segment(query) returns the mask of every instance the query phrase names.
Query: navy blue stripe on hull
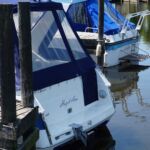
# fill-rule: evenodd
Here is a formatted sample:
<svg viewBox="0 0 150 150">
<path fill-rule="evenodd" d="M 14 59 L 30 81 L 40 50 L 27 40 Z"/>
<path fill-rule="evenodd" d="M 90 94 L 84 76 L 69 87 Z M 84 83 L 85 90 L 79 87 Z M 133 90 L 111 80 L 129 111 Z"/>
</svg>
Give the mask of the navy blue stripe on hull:
<svg viewBox="0 0 150 150">
<path fill-rule="evenodd" d="M 95 69 L 94 71 L 93 69 L 83 75 L 82 76 L 83 87 L 84 99 L 84 104 L 87 105 L 97 100 L 98 100 L 98 96 L 97 85 L 97 81 Z"/>
<path fill-rule="evenodd" d="M 107 51 L 115 50 L 124 46 L 131 45 L 132 44 L 136 44 L 134 43 L 138 42 L 138 38 L 129 38 L 131 39 L 124 40 L 117 42 L 111 43 L 107 43 L 105 44 L 106 50 Z"/>
<path fill-rule="evenodd" d="M 77 76 L 77 72 L 76 68 L 73 63 L 68 63 L 64 64 L 48 68 L 38 71 L 33 72 L 33 87 L 34 91 L 42 89 L 50 86 L 61 82 L 67 80 L 71 79 Z"/>
</svg>

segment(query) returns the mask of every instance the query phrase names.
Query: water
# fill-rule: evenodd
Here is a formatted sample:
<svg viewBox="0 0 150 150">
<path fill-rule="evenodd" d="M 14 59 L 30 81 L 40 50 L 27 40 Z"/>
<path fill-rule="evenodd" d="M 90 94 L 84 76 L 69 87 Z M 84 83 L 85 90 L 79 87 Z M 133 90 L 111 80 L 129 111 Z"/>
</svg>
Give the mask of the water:
<svg viewBox="0 0 150 150">
<path fill-rule="evenodd" d="M 75 142 L 68 145 L 60 149 L 69 150 L 85 150 L 83 149 L 97 150 L 150 150 L 150 91 L 150 68 L 146 65 L 150 66 L 150 60 L 147 60 L 141 63 L 141 65 L 145 65 L 140 67 L 134 66 L 123 69 L 119 67 L 115 67 L 104 70 L 105 74 L 112 85 L 111 89 L 113 97 L 114 97 L 116 105 L 116 112 L 108 124 L 98 131 L 97 134 L 90 138 L 90 145 L 86 149 L 81 143 Z M 150 53 L 150 17 L 145 17 L 144 23 L 140 32 L 141 37 L 139 41 L 139 47 L 149 53 Z M 130 13 L 147 9 L 150 9 L 150 5 L 146 3 L 141 3 L 138 5 L 135 3 L 129 3 L 127 2 L 122 5 L 118 4 L 115 5 L 118 10 L 122 12 L 123 15 Z M 137 18 L 132 21 L 136 22 Z"/>
<path fill-rule="evenodd" d="M 108 73 L 105 74 L 111 82 L 112 86 L 111 90 L 115 98 L 116 106 L 116 112 L 109 123 L 108 122 L 108 127 L 112 135 L 116 142 L 115 149 L 118 150 L 150 150 L 150 140 L 149 142 L 150 136 L 150 93 L 149 91 L 150 87 L 149 82 L 150 84 L 150 68 L 144 67 L 137 68 L 133 67 L 126 70 L 119 71 L 118 68 L 113 69 L 109 69 Z M 141 38 L 139 42 L 139 47 L 145 50 L 150 53 L 150 17 L 147 17 L 144 21 L 141 32 L 140 31 Z M 135 2 L 134 4 L 124 3 L 123 6 L 117 5 L 116 4 L 116 8 L 120 10 L 125 16 L 129 12 L 133 12 L 143 10 L 150 8 L 150 6 L 146 3 L 141 3 L 138 7 Z M 150 60 L 146 60 L 148 61 L 143 62 L 144 65 L 150 65 Z M 109 75 L 110 71 L 113 76 Z"/>
</svg>

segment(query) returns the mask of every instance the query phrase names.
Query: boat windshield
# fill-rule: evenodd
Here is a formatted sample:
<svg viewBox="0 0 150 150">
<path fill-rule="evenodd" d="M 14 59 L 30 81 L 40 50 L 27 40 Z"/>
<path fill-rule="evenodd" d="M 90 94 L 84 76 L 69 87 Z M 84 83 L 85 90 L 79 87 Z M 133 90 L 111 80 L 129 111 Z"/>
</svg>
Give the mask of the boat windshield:
<svg viewBox="0 0 150 150">
<path fill-rule="evenodd" d="M 45 12 L 31 12 L 31 26 L 32 32 L 31 30 L 32 42 L 32 59 L 33 71 L 36 71 L 51 67 L 57 65 L 70 62 L 71 60 L 66 47 L 64 43 L 61 35 L 57 25 L 54 17 L 52 11 L 47 11 Z M 15 22 L 17 30 L 18 30 L 18 20 L 16 15 L 15 17 Z"/>
<path fill-rule="evenodd" d="M 71 62 L 71 59 L 68 53 L 67 49 L 60 31 L 58 27 L 52 11 L 43 11 L 45 12 L 39 11 L 34 11 L 36 12 L 31 12 L 31 22 L 32 50 L 32 55 L 33 71 L 36 71 L 58 65 Z M 86 55 L 82 48 L 73 31 L 72 30 L 63 10 L 57 10 L 57 12 L 60 22 L 65 34 L 67 40 L 75 59 L 81 59 L 85 57 L 86 57 Z M 14 17 L 15 25 L 18 32 L 18 15 L 16 14 L 15 13 Z"/>
<path fill-rule="evenodd" d="M 84 53 L 83 49 L 80 44 L 78 40 L 77 40 L 75 35 L 71 27 L 70 26 L 70 25 L 63 10 L 57 10 L 57 13 L 61 22 L 61 24 L 62 26 L 68 41 L 69 45 L 70 46 L 72 51 L 75 58 L 76 59 L 80 59 L 86 57 L 85 52 Z"/>
<path fill-rule="evenodd" d="M 54 17 L 52 12 L 50 11 L 46 11 L 48 12 L 43 12 L 42 16 L 40 18 L 36 23 L 33 28 L 31 33 L 32 35 L 32 40 L 33 60 L 33 71 L 41 70 L 42 69 L 57 65 L 70 62 L 71 60 L 68 53 L 67 49 L 63 41 L 62 37 L 58 28 Z M 38 13 L 40 12 L 35 12 Z M 31 21 L 32 23 L 32 18 Z"/>
<path fill-rule="evenodd" d="M 88 24 L 90 27 L 89 22 L 89 21 L 87 17 L 87 13 L 85 7 L 86 6 L 85 2 L 81 2 L 83 3 L 77 3 L 70 5 L 69 9 L 68 10 L 69 17 L 70 17 L 73 22 L 74 23 L 84 25 Z"/>
</svg>

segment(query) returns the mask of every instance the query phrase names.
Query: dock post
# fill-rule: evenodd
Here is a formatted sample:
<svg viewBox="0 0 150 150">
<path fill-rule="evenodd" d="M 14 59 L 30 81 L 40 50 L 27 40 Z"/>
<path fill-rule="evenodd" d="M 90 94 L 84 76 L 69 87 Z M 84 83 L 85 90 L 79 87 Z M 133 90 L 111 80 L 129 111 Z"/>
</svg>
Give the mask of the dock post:
<svg viewBox="0 0 150 150">
<path fill-rule="evenodd" d="M 1 100 L 0 98 L 1 106 L 2 124 L 7 124 L 11 122 L 14 123 L 16 120 L 16 101 L 15 82 L 14 64 L 14 60 L 13 35 L 13 31 L 12 24 L 13 26 L 12 13 L 12 5 L 6 4 L 8 5 L 5 5 L 1 4 L 0 7 L 0 87 L 0 94 Z"/>
<path fill-rule="evenodd" d="M 14 36 L 13 31 L 14 33 L 13 12 L 13 5 L 5 4 L 0 4 L 0 108 L 1 106 L 0 113 L 0 149 L 14 150 L 15 149 L 22 150 L 26 149 L 31 150 L 35 149 L 36 141 L 38 140 L 39 136 L 39 131 L 35 126 L 35 124 L 38 112 L 38 107 L 33 107 L 33 98 L 32 89 L 32 80 L 31 76 L 32 72 L 32 64 L 29 60 L 29 54 L 23 53 L 20 54 L 25 55 L 25 57 L 28 65 L 26 65 L 24 61 L 22 67 L 26 70 L 22 73 L 26 72 L 25 77 L 26 75 L 24 82 L 28 83 L 29 85 L 24 88 L 28 88 L 31 90 L 27 92 L 25 90 L 25 94 L 28 94 L 24 106 L 22 104 L 19 100 L 16 100 L 15 77 L 14 50 L 14 46 L 16 41 L 14 41 Z M 24 50 L 28 50 L 28 52 L 26 53 L 29 53 L 28 47 L 31 51 L 31 38 L 29 44 L 22 43 L 22 49 Z M 31 71 L 30 76 L 28 74 L 29 69 L 30 67 Z M 26 28 L 27 28 L 29 22 L 28 22 L 24 22 L 25 25 L 27 23 Z M 27 42 L 27 39 L 23 38 L 21 39 Z M 30 38 L 29 36 L 25 38 Z M 28 70 L 26 67 L 29 67 Z M 23 18 L 21 19 L 24 19 L 24 15 Z M 29 32 L 31 32 L 30 29 Z M 26 79 L 29 78 L 28 80 Z"/>
<path fill-rule="evenodd" d="M 24 107 L 33 107 L 34 100 L 33 96 L 32 83 L 32 58 L 31 41 L 31 29 L 30 24 L 31 26 L 30 17 L 30 3 L 28 2 L 19 2 L 19 8 L 18 6 L 19 16 L 19 44 L 20 56 L 21 74 L 21 94 L 23 102 Z"/>
<path fill-rule="evenodd" d="M 104 52 L 105 54 L 104 45 L 104 41 L 103 37 L 104 31 L 104 0 L 98 0 L 98 18 L 99 22 L 98 25 L 99 23 L 98 28 L 98 43 L 96 49 L 97 63 L 101 65 L 102 67 L 104 64 Z"/>
<path fill-rule="evenodd" d="M 19 20 L 19 46 L 20 56 L 21 78 L 21 91 L 22 103 L 24 107 L 29 107 L 33 108 L 34 106 L 33 85 L 32 87 L 32 56 L 31 37 L 31 27 L 30 8 L 30 3 L 28 2 L 19 2 L 18 6 Z M 30 129 L 31 130 L 29 131 L 34 133 L 35 129 L 35 124 L 33 124 Z M 24 140 L 25 139 L 27 139 L 29 135 L 29 133 L 28 132 L 23 135 Z M 36 149 L 35 146 L 35 142 L 31 149 Z"/>
</svg>

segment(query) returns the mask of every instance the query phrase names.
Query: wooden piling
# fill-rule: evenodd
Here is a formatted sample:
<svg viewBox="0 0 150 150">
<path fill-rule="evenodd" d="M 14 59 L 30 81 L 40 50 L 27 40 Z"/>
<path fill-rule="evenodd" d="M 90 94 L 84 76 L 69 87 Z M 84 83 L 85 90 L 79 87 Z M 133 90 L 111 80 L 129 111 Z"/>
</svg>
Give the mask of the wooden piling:
<svg viewBox="0 0 150 150">
<path fill-rule="evenodd" d="M 2 123 L 5 124 L 7 124 L 11 122 L 15 122 L 16 120 L 16 103 L 15 86 L 15 82 L 14 63 L 14 56 L 13 39 L 12 18 L 12 5 L 2 5 L 1 3 L 0 8 L 0 83 L 1 87 L 0 88 L 1 106 Z"/>
<path fill-rule="evenodd" d="M 97 20 L 99 20 L 98 29 L 98 41 L 102 42 L 101 41 L 103 40 L 104 28 L 104 0 L 99 0 L 99 5 L 98 3 L 99 8 L 98 6 L 99 12 L 99 16 L 98 14 L 99 19 Z"/>
<path fill-rule="evenodd" d="M 31 29 L 30 24 L 31 26 L 30 19 L 30 3 L 28 2 L 19 2 L 19 8 L 18 6 L 19 16 L 19 44 L 20 56 L 21 74 L 21 93 L 23 101 L 24 108 L 25 107 L 33 107 L 33 100 L 32 83 L 32 58 L 31 41 Z"/>
<path fill-rule="evenodd" d="M 98 16 L 98 22 L 99 20 L 98 25 L 98 40 L 97 51 L 99 51 L 99 54 L 97 54 L 97 63 L 101 65 L 102 66 L 103 66 L 104 60 L 104 55 L 105 51 L 104 46 L 104 41 L 103 37 L 104 31 L 104 0 L 98 0 L 98 13 L 99 11 Z"/>
<path fill-rule="evenodd" d="M 31 47 L 30 28 L 29 30 L 30 23 L 29 18 L 24 20 L 24 16 L 22 13 L 21 24 L 20 42 L 21 44 L 21 66 L 24 74 L 21 76 L 23 81 L 24 105 L 21 104 L 21 102 L 16 100 L 15 82 L 14 63 L 14 51 L 13 30 L 12 9 L 13 5 L 4 4 L 0 6 L 0 98 L 1 102 L 0 107 L 1 105 L 0 114 L 0 149 L 14 150 L 18 149 L 19 150 L 31 150 L 35 149 L 36 142 L 39 137 L 39 130 L 35 126 L 35 122 L 37 117 L 38 111 L 37 107 L 33 108 L 33 103 L 34 103 L 33 99 L 32 84 L 32 72 Z M 21 4 L 23 9 L 28 10 L 24 8 L 26 8 L 26 4 Z M 24 28 L 28 28 L 28 31 L 24 30 Z"/>
</svg>

